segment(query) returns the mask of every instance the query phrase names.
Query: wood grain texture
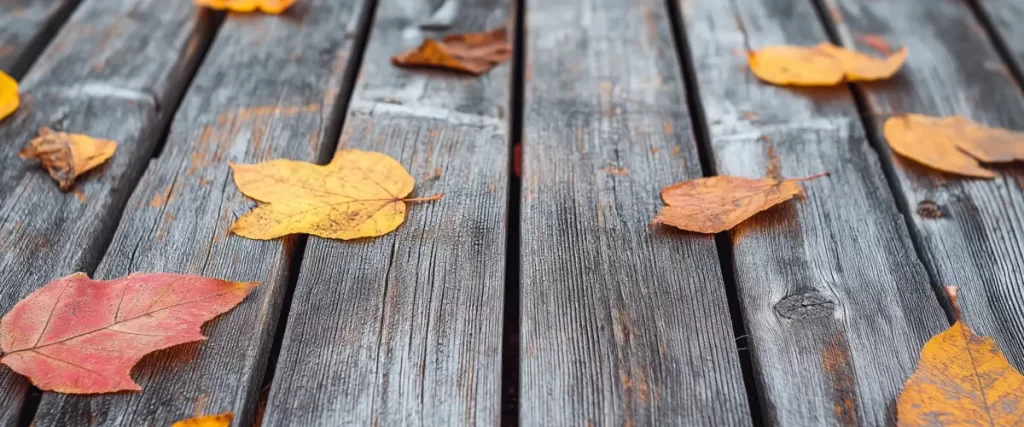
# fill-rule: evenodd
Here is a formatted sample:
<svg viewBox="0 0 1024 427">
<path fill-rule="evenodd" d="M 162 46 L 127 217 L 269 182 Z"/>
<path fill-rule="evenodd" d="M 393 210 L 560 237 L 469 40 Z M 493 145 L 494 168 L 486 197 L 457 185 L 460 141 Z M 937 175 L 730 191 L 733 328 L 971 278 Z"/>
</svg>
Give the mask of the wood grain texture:
<svg viewBox="0 0 1024 427">
<path fill-rule="evenodd" d="M 685 91 L 665 1 L 571 0 L 530 0 L 525 9 L 526 50 L 523 131 L 523 175 L 521 235 L 521 422 L 525 425 L 743 425 L 751 422 L 715 243 L 711 237 L 657 228 L 649 231 L 648 224 L 662 204 L 658 193 L 664 185 L 702 175 L 686 104 Z"/>
<path fill-rule="evenodd" d="M 420 44 L 422 38 L 501 27 L 508 16 L 508 2 L 500 0 L 442 1 L 381 0 L 338 148 L 370 150 L 393 156 L 418 180 L 412 197 L 446 193 L 438 202 L 411 205 L 404 226 L 383 237 L 351 241 L 309 240 L 293 301 L 264 420 L 264 426 L 293 425 L 497 425 L 500 403 L 501 326 L 504 276 L 508 166 L 508 134 L 506 128 L 511 69 L 508 62 L 479 77 L 442 71 L 398 69 L 390 64 L 390 56 Z M 437 26 L 436 11 L 456 9 L 445 30 L 426 30 L 423 25 Z"/>
<path fill-rule="evenodd" d="M 82 3 L 21 83 L 22 107 L 0 126 L 0 194 L 0 284 L 0 312 L 6 313 L 18 300 L 49 281 L 76 271 L 90 271 L 97 265 L 112 234 L 123 205 L 156 146 L 168 116 L 161 106 L 174 106 L 212 33 L 211 17 L 187 3 L 158 0 L 90 0 Z M 18 159 L 17 151 L 34 136 L 42 125 L 120 142 L 116 155 L 105 165 L 80 178 L 75 193 L 61 193 L 47 174 L 34 162 Z M 5 369 L 0 371 L 0 425 L 14 423 L 28 383 Z"/>
<path fill-rule="evenodd" d="M 735 276 L 765 423 L 786 426 L 857 425 L 891 425 L 894 421 L 893 404 L 907 377 L 913 372 L 921 346 L 933 335 L 949 326 L 931 288 L 928 275 L 916 256 L 906 226 L 888 186 L 877 155 L 867 138 L 852 95 L 846 86 L 811 90 L 780 87 L 761 82 L 747 67 L 746 50 L 781 44 L 815 45 L 828 39 L 811 2 L 783 0 L 733 0 L 717 2 L 684 2 L 680 4 L 701 103 L 706 116 L 715 166 L 718 174 L 752 177 L 800 177 L 828 171 L 832 176 L 801 184 L 807 191 L 806 201 L 793 200 L 740 224 L 730 233 L 734 254 Z"/>
<path fill-rule="evenodd" d="M 295 238 L 261 242 L 231 235 L 228 231 L 235 220 L 255 204 L 235 189 L 228 163 L 255 163 L 278 158 L 314 161 L 335 144 L 330 131 L 339 125 L 345 104 L 336 102 L 343 91 L 346 99 L 345 74 L 352 59 L 353 39 L 346 34 L 362 32 L 370 14 L 361 1 L 305 0 L 283 16 L 228 15 L 173 120 L 163 153 L 152 161 L 132 196 L 109 249 L 96 272 L 96 278 L 113 278 L 140 271 L 189 273 L 235 281 L 255 281 L 263 283 L 242 304 L 204 328 L 208 341 L 176 347 L 150 356 L 133 370 L 133 379 L 142 386 L 143 392 L 81 397 L 52 394 L 43 396 L 36 418 L 36 425 L 89 425 L 93 426 L 164 425 L 198 414 L 234 413 L 236 425 L 251 426 L 287 284 L 290 258 L 295 256 Z"/>
<path fill-rule="evenodd" d="M 991 24 L 997 35 L 1008 49 L 1013 57 L 1009 65 L 1015 67 L 1019 76 L 1024 76 L 1024 28 L 1021 24 L 1024 20 L 1024 2 L 1017 0 L 973 0 L 978 6 L 979 10 Z"/>
<path fill-rule="evenodd" d="M 999 176 L 992 180 L 966 179 L 933 171 L 890 153 L 883 157 L 893 170 L 895 183 L 906 202 L 912 221 L 923 247 L 925 263 L 940 285 L 960 286 L 958 298 L 965 320 L 979 335 L 992 335 L 1017 369 L 1024 366 L 1024 233 L 1024 170 L 1019 164 L 1001 168 Z M 880 129 L 885 119 L 895 114 L 912 113 L 941 116 L 958 114 L 987 125 L 1024 131 L 1024 97 L 991 43 L 984 29 L 966 3 L 949 0 L 924 3 L 913 0 L 890 0 L 867 2 L 841 0 L 827 2 L 844 43 L 863 48 L 859 35 L 869 33 L 883 36 L 892 43 L 908 46 L 908 61 L 896 78 L 886 84 L 857 86 L 864 96 L 876 129 Z"/>
<path fill-rule="evenodd" d="M 0 69 L 17 78 L 23 75 L 41 50 L 80 0 L 0 0 Z"/>
</svg>

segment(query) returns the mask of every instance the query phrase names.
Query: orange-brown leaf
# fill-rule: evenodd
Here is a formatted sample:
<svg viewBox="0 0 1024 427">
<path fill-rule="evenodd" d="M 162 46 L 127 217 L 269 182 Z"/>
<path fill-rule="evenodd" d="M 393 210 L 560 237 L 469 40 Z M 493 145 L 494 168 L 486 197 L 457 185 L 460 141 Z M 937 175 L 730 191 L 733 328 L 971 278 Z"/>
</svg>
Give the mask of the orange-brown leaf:
<svg viewBox="0 0 1024 427">
<path fill-rule="evenodd" d="M 18 84 L 13 78 L 0 70 L 0 121 L 16 111 L 20 104 L 19 89 Z"/>
<path fill-rule="evenodd" d="M 974 177 L 991 178 L 995 176 L 994 172 L 982 166 L 979 162 L 996 163 L 1024 160 L 1024 133 L 983 126 L 960 116 L 944 117 L 932 117 L 914 114 L 891 117 L 884 123 L 884 134 L 894 152 L 932 168 L 951 173 Z"/>
<path fill-rule="evenodd" d="M 823 43 L 812 47 L 790 46 L 771 46 L 748 53 L 748 63 L 753 73 L 761 79 L 772 84 L 803 86 L 833 86 L 844 82 L 869 81 L 889 78 L 899 70 L 906 58 L 907 53 L 904 47 L 886 58 L 880 59 L 828 43 Z"/>
<path fill-rule="evenodd" d="M 175 422 L 171 427 L 229 427 L 234 417 L 233 413 L 222 413 L 222 414 L 202 416 L 195 417 Z"/>
<path fill-rule="evenodd" d="M 29 378 L 40 389 L 66 393 L 87 394 L 141 389 L 130 377 L 131 368 L 146 354 L 176 345 L 205 339 L 200 330 L 203 323 L 231 309 L 245 298 L 258 283 L 237 283 L 203 277 L 175 274 L 135 274 L 119 279 L 104 281 L 91 280 L 82 272 L 49 283 L 19 302 L 0 321 L 0 363 Z"/>
<path fill-rule="evenodd" d="M 993 339 L 976 335 L 961 321 L 957 321 L 953 326 L 929 340 L 922 349 L 917 369 L 907 381 L 897 401 L 897 419 L 900 426 L 938 426 L 971 425 L 1009 426 L 1020 425 L 1024 420 L 1024 377 L 1010 365 Z"/>
<path fill-rule="evenodd" d="M 19 152 L 19 156 L 24 159 L 36 159 L 40 164 L 58 184 L 59 188 L 63 191 L 69 191 L 73 186 L 76 178 L 90 170 L 102 164 L 115 154 L 117 142 L 92 138 L 86 135 L 61 132 L 56 132 L 44 127 L 39 132 L 38 136 Z"/>
<path fill-rule="evenodd" d="M 675 183 L 662 189 L 661 194 L 663 200 L 668 206 L 662 208 L 652 223 L 669 225 L 688 231 L 711 234 L 729 230 L 758 213 L 803 193 L 799 182 L 814 179 L 825 174 L 820 174 L 805 178 L 780 180 L 772 179 L 753 179 L 730 176 L 718 176 Z"/>
<path fill-rule="evenodd" d="M 499 28 L 487 32 L 459 34 L 447 36 L 441 41 L 426 39 L 420 46 L 391 58 L 394 65 L 412 67 L 430 67 L 452 69 L 476 75 L 483 74 L 495 66 L 506 61 L 511 57 L 512 49 L 507 39 L 507 32 L 505 28 Z"/>
<path fill-rule="evenodd" d="M 297 0 L 193 0 L 197 6 L 204 7 L 215 10 L 225 10 L 233 12 L 240 12 L 245 13 L 259 11 L 270 14 L 278 14 L 282 13 L 294 4 Z"/>
</svg>

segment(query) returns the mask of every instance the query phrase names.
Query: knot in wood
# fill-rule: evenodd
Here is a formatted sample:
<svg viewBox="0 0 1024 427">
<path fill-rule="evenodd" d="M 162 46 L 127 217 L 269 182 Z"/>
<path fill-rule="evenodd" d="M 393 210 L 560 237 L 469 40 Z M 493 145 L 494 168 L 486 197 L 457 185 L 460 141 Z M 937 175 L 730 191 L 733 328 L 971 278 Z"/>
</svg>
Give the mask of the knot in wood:
<svg viewBox="0 0 1024 427">
<path fill-rule="evenodd" d="M 942 217 L 943 213 L 939 205 L 933 201 L 929 200 L 924 200 L 919 202 L 917 206 L 916 213 L 920 216 L 925 218 L 936 219 Z"/>
<path fill-rule="evenodd" d="M 818 292 L 805 292 L 788 296 L 784 298 L 775 305 L 774 309 L 779 316 L 790 319 L 810 319 L 830 316 L 834 311 L 835 307 L 835 303 L 831 300 Z"/>
</svg>

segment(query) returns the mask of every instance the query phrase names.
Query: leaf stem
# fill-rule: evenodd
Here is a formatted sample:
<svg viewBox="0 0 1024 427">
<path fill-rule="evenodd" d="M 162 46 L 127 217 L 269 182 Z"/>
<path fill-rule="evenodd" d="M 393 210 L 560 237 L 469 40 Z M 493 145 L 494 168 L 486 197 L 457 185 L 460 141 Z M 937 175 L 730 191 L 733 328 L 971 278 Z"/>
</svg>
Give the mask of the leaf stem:
<svg viewBox="0 0 1024 427">
<path fill-rule="evenodd" d="M 402 199 L 403 202 L 410 203 L 430 202 L 435 201 L 441 199 L 444 195 L 444 193 L 440 193 L 432 196 L 419 198 Z"/>
<path fill-rule="evenodd" d="M 793 178 L 793 180 L 800 181 L 804 182 L 807 181 L 813 180 L 824 176 L 830 176 L 830 172 L 823 172 L 809 176 L 801 178 Z"/>
</svg>

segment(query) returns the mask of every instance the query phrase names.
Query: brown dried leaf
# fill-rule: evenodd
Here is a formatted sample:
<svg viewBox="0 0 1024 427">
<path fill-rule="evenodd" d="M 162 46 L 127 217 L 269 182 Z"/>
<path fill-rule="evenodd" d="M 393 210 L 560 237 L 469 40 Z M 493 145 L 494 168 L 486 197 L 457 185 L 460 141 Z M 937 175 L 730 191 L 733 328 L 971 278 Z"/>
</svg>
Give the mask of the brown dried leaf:
<svg viewBox="0 0 1024 427">
<path fill-rule="evenodd" d="M 60 189 L 65 192 L 73 188 L 75 179 L 86 172 L 102 164 L 114 155 L 118 144 L 113 141 L 92 138 L 86 135 L 57 132 L 45 127 L 39 130 L 39 135 L 18 153 L 22 159 L 36 159 L 40 164 L 58 184 Z"/>
<path fill-rule="evenodd" d="M 487 32 L 459 34 L 447 36 L 441 41 L 427 39 L 418 47 L 392 57 L 392 63 L 398 66 L 413 67 L 430 67 L 451 69 L 465 72 L 476 75 L 480 75 L 488 71 L 496 65 L 506 61 L 511 57 L 512 49 L 508 42 L 506 29 L 502 27 Z"/>
<path fill-rule="evenodd" d="M 994 172 L 980 165 L 979 161 L 989 163 L 1003 163 L 1024 160 L 1024 133 L 989 127 L 975 123 L 961 116 L 943 117 L 935 117 L 913 114 L 891 117 L 884 123 L 884 134 L 890 146 L 896 153 L 932 168 L 946 172 L 974 177 L 991 178 L 995 176 Z"/>
<path fill-rule="evenodd" d="M 663 200 L 668 206 L 662 208 L 652 224 L 665 224 L 689 231 L 711 234 L 729 230 L 758 213 L 803 193 L 799 181 L 806 181 L 827 175 L 823 173 L 803 178 L 779 180 L 767 178 L 763 179 L 753 179 L 730 176 L 718 176 L 675 183 L 662 189 L 661 194 Z"/>
</svg>

